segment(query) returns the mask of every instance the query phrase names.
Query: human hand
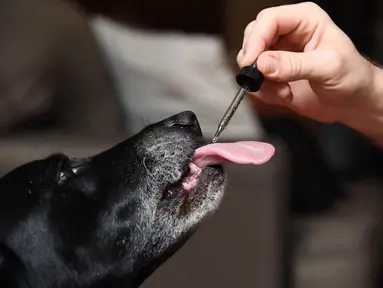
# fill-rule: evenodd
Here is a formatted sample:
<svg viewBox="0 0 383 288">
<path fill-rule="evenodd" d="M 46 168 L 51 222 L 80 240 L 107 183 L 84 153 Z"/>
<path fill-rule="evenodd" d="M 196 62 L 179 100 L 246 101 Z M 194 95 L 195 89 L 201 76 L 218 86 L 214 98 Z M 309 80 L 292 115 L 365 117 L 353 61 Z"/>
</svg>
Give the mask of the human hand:
<svg viewBox="0 0 383 288">
<path fill-rule="evenodd" d="M 286 106 L 305 116 L 324 122 L 341 122 L 360 130 L 366 129 L 365 124 L 355 123 L 357 119 L 383 116 L 382 92 L 379 92 L 379 77 L 383 80 L 381 69 L 377 68 L 360 55 L 350 39 L 330 18 L 327 13 L 314 3 L 307 2 L 298 4 L 280 6 L 266 9 L 260 12 L 255 20 L 246 27 L 242 50 L 238 53 L 237 61 L 240 66 L 251 65 L 258 57 L 257 64 L 258 68 L 266 77 L 260 91 L 253 94 L 258 98 L 268 103 Z"/>
</svg>

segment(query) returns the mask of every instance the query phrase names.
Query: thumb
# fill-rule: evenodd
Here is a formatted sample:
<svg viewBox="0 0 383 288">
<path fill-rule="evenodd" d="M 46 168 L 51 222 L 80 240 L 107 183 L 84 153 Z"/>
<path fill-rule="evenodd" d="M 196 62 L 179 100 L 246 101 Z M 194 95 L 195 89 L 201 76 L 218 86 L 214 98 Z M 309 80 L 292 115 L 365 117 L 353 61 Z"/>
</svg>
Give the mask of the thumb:
<svg viewBox="0 0 383 288">
<path fill-rule="evenodd" d="M 306 79 L 308 80 L 323 81 L 333 77 L 339 73 L 340 66 L 339 64 L 341 59 L 336 51 L 332 50 L 318 50 L 314 51 L 300 53 L 284 51 L 268 51 L 261 54 L 257 61 L 257 67 L 268 79 L 276 81 L 288 82 Z"/>
</svg>

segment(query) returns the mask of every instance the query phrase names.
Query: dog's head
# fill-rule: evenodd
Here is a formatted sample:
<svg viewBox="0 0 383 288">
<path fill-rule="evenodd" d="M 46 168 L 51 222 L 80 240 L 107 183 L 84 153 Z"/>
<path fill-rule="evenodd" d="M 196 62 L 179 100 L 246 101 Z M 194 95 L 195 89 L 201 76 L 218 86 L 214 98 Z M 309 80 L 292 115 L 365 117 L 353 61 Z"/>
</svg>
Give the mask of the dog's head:
<svg viewBox="0 0 383 288">
<path fill-rule="evenodd" d="M 58 154 L 45 159 L 29 163 L 14 170 L 0 180 L 0 281 L 16 282 L 19 287 L 111 287 L 122 282 L 126 287 L 136 287 L 165 260 L 173 254 L 190 236 L 200 222 L 218 206 L 224 190 L 224 174 L 221 166 L 209 166 L 200 171 L 191 162 L 195 150 L 205 144 L 197 119 L 192 112 L 183 112 L 161 122 L 148 126 L 138 134 L 112 148 L 93 157 L 82 159 L 74 159 Z"/>
</svg>

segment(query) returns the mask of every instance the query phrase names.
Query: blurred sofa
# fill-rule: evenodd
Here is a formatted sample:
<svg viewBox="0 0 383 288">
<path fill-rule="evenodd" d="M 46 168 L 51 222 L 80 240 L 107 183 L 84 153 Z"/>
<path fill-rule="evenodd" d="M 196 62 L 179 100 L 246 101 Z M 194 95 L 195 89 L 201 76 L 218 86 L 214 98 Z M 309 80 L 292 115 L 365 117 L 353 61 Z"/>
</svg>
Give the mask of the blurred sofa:
<svg viewBox="0 0 383 288">
<path fill-rule="evenodd" d="M 66 2 L 57 0 L 5 0 L 0 3 L 0 135 L 22 130 L 50 129 L 86 133 L 90 135 L 112 135 L 121 130 L 119 104 L 113 88 L 113 84 L 108 72 L 102 64 L 102 59 L 86 21 L 82 15 Z"/>
<path fill-rule="evenodd" d="M 0 175 L 28 161 L 44 157 L 54 152 L 64 152 L 71 156 L 88 156 L 107 148 L 130 135 L 121 121 L 121 113 L 112 82 L 106 70 L 101 56 L 85 19 L 65 1 L 39 0 L 6 0 L 0 2 L 0 83 Z M 272 288 L 283 287 L 284 272 L 285 228 L 289 219 L 286 207 L 287 154 L 281 141 L 270 139 L 277 149 L 276 155 L 268 164 L 261 166 L 228 166 L 229 186 L 226 196 L 221 207 L 183 248 L 148 279 L 142 287 L 255 287 Z"/>
</svg>

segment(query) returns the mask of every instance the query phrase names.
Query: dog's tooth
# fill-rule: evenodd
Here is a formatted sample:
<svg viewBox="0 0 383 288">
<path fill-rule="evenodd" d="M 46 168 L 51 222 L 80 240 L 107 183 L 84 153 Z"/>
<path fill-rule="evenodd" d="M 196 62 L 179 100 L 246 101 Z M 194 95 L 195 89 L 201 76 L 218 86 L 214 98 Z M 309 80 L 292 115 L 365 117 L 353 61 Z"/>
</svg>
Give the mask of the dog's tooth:
<svg viewBox="0 0 383 288">
<path fill-rule="evenodd" d="M 201 170 L 201 168 L 194 164 L 195 163 L 190 162 L 189 166 L 191 174 L 194 174 Z"/>
</svg>

